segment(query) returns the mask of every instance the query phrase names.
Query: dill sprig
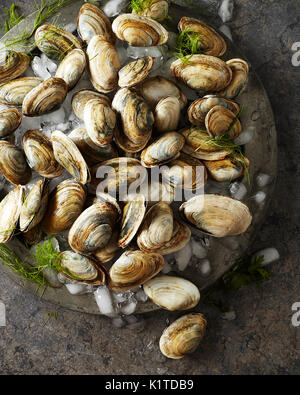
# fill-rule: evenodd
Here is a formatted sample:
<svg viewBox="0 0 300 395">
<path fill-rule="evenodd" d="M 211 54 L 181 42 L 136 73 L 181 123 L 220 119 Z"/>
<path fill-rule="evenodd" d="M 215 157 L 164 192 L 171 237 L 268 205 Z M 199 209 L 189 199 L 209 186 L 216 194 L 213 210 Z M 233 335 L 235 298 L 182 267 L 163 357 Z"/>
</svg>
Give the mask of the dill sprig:
<svg viewBox="0 0 300 395">
<path fill-rule="evenodd" d="M 201 45 L 202 37 L 201 35 L 188 29 L 183 31 L 178 35 L 176 43 L 176 47 L 173 53 L 176 57 L 180 59 L 183 63 L 187 63 L 191 58 L 193 55 L 201 52 Z"/>
<path fill-rule="evenodd" d="M 22 15 L 18 15 L 17 8 L 17 6 L 13 3 L 10 8 L 6 9 L 5 12 L 5 18 L 3 30 L 4 34 L 6 34 L 9 30 L 20 22 L 25 17 Z"/>
<path fill-rule="evenodd" d="M 130 5 L 129 3 L 129 8 L 133 11 L 134 11 L 138 14 L 142 13 L 142 12 L 148 8 L 153 4 L 153 0 L 131 0 Z"/>
</svg>

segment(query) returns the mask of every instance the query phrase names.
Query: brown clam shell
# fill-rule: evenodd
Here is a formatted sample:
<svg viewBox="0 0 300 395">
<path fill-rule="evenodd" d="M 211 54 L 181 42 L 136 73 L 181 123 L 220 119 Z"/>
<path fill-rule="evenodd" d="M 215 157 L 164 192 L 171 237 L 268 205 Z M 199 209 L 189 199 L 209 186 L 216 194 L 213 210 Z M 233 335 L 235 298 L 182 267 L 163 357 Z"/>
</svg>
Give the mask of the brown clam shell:
<svg viewBox="0 0 300 395">
<path fill-rule="evenodd" d="M 0 111 L 0 138 L 3 138 L 10 135 L 11 134 L 19 127 L 22 121 L 22 117 L 20 112 L 16 109 L 12 108 L 10 109 Z"/>
<path fill-rule="evenodd" d="M 31 170 L 27 163 L 23 150 L 12 144 L 6 141 L 0 141 L 0 171 L 7 180 L 13 184 L 18 185 L 18 184 L 25 185 L 30 181 L 32 174 Z"/>
</svg>

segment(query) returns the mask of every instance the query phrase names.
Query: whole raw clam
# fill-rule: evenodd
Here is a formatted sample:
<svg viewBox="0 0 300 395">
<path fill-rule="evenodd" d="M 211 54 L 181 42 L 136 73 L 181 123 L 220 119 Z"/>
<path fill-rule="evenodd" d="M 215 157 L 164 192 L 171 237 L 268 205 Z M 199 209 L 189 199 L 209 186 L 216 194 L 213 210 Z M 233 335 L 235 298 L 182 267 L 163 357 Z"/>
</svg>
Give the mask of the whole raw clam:
<svg viewBox="0 0 300 395">
<path fill-rule="evenodd" d="M 118 83 L 121 88 L 134 86 L 140 83 L 147 78 L 153 66 L 154 62 L 154 58 L 150 56 L 145 56 L 129 63 L 122 68 L 119 72 L 119 79 Z"/>
<path fill-rule="evenodd" d="M 168 96 L 168 97 L 161 99 L 156 106 L 154 111 L 155 125 L 156 130 L 161 133 L 176 130 L 177 128 L 180 117 L 180 103 L 178 98 L 174 96 Z"/>
<path fill-rule="evenodd" d="M 138 10 L 133 9 L 132 12 L 133 14 L 137 14 L 149 17 L 160 22 L 161 22 L 166 19 L 168 15 L 168 11 L 170 2 L 170 0 L 152 0 L 147 2 L 141 3 L 140 9 Z"/>
<path fill-rule="evenodd" d="M 42 239 L 43 235 L 43 231 L 42 230 L 40 222 L 39 224 L 35 226 L 29 230 L 23 233 L 22 234 L 25 244 L 30 246 L 38 244 Z"/>
<path fill-rule="evenodd" d="M 160 248 L 156 251 L 158 253 L 162 255 L 166 255 L 179 251 L 185 247 L 188 243 L 190 241 L 191 235 L 191 231 L 187 225 L 183 223 L 176 220 L 174 220 L 173 227 L 173 231 L 171 239 L 167 242 Z"/>
<path fill-rule="evenodd" d="M 119 252 L 120 248 L 118 245 L 119 230 L 117 229 L 115 230 L 114 230 L 110 239 L 106 246 L 97 250 L 93 252 L 93 256 L 97 259 L 96 260 L 103 264 L 108 262 L 112 260 L 118 252 Z"/>
<path fill-rule="evenodd" d="M 23 74 L 28 68 L 30 63 L 30 59 L 28 55 L 24 53 L 13 51 L 14 50 L 9 51 L 5 51 L 1 50 L 0 55 L 0 83 L 2 83 L 13 80 Z"/>
<path fill-rule="evenodd" d="M 8 109 L 0 111 L 0 138 L 3 138 L 11 134 L 20 126 L 22 119 L 21 113 L 16 109 L 14 108 L 10 108 L 12 109 Z"/>
<path fill-rule="evenodd" d="M 222 182 L 234 180 L 236 179 L 245 173 L 249 167 L 250 163 L 248 159 L 244 155 L 238 154 L 230 155 L 225 158 L 221 160 L 213 161 L 205 161 L 204 163 L 211 178 L 215 179 L 217 181 Z"/>
<path fill-rule="evenodd" d="M 232 99 L 236 97 L 243 92 L 246 87 L 248 79 L 249 67 L 247 62 L 241 59 L 233 59 L 226 61 L 227 65 L 231 68 L 232 72 L 232 79 L 229 85 L 225 89 L 218 93 L 219 95 L 228 99 Z"/>
<path fill-rule="evenodd" d="M 103 94 L 90 90 L 86 89 L 82 89 L 75 93 L 72 97 L 72 108 L 75 114 L 79 119 L 83 121 L 84 119 L 84 109 L 87 102 L 92 99 L 96 99 L 101 100 L 103 105 L 111 106 L 111 102 L 109 98 Z"/>
<path fill-rule="evenodd" d="M 81 77 L 86 67 L 86 57 L 85 52 L 81 49 L 73 49 L 67 54 L 59 65 L 56 72 L 55 77 L 63 79 L 66 83 L 68 87 L 68 90 L 72 89 L 77 83 Z"/>
<path fill-rule="evenodd" d="M 222 106 L 215 106 L 207 113 L 205 119 L 205 123 L 206 129 L 209 134 L 213 136 L 221 136 L 226 134 L 226 137 L 233 139 L 239 136 L 242 131 L 242 126 L 239 120 L 235 114 L 228 109 Z"/>
<path fill-rule="evenodd" d="M 14 106 L 21 107 L 24 99 L 29 92 L 43 82 L 43 80 L 39 78 L 35 77 L 23 77 L 1 84 L 0 87 L 0 103 L 10 106 Z"/>
<path fill-rule="evenodd" d="M 1 140 L 0 143 L 0 171 L 7 180 L 13 184 L 18 185 L 18 184 L 25 185 L 30 181 L 32 174 L 31 170 L 27 163 L 23 150 L 12 144 L 6 141 Z"/>
</svg>

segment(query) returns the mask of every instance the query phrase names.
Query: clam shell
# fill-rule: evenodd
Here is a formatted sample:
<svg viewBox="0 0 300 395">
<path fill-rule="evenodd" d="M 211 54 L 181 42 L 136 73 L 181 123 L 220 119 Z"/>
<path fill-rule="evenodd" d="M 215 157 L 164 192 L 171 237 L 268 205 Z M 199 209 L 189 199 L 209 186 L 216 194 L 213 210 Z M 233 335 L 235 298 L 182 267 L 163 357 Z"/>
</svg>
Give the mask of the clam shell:
<svg viewBox="0 0 300 395">
<path fill-rule="evenodd" d="M 21 209 L 19 225 L 22 232 L 27 232 L 33 228 L 41 222 L 45 214 L 47 208 L 48 200 L 48 194 L 49 190 L 48 186 L 48 182 L 45 178 L 37 181 L 30 191 L 26 197 Z"/>
<path fill-rule="evenodd" d="M 232 70 L 225 62 L 218 58 L 206 55 L 192 55 L 194 56 L 185 58 L 189 61 L 184 62 L 180 59 L 178 59 L 171 64 L 170 69 L 171 74 L 179 81 L 187 85 L 189 88 L 197 90 L 204 95 L 213 92 L 219 92 L 228 86 L 232 78 Z"/>
<path fill-rule="evenodd" d="M 180 103 L 178 98 L 174 96 L 168 96 L 168 97 L 161 99 L 156 106 L 154 111 L 155 125 L 156 130 L 162 133 L 165 132 L 176 130 L 179 122 L 180 116 Z"/>
<path fill-rule="evenodd" d="M 70 245 L 73 250 L 77 252 L 86 254 L 94 251 L 107 245 L 111 237 L 113 228 L 118 218 L 118 211 L 113 204 L 105 202 L 97 202 L 83 211 L 73 224 L 69 232 L 68 239 Z"/>
<path fill-rule="evenodd" d="M 138 14 L 149 17 L 157 21 L 161 22 L 165 20 L 168 15 L 169 3 L 171 2 L 168 0 L 152 0 L 149 2 L 144 3 L 145 5 L 141 11 L 137 12 L 134 10 L 131 12 L 134 14 Z"/>
<path fill-rule="evenodd" d="M 197 33 L 201 36 L 200 47 L 199 49 L 203 54 L 217 57 L 221 57 L 226 51 L 227 47 L 225 40 L 211 27 L 197 19 L 188 17 L 182 17 L 178 25 L 178 30 L 181 32 L 187 30 Z"/>
<path fill-rule="evenodd" d="M 213 136 L 221 136 L 225 134 L 229 136 L 227 137 L 233 139 L 239 136 L 242 131 L 242 127 L 240 122 L 236 115 L 228 109 L 222 106 L 215 106 L 208 112 L 205 118 L 205 123 L 206 129 L 209 134 Z"/>
<path fill-rule="evenodd" d="M 205 161 L 204 163 L 211 178 L 215 180 L 220 182 L 231 181 L 236 179 L 245 173 L 246 169 L 249 167 L 250 163 L 248 159 L 245 156 L 241 157 L 242 156 L 237 154 L 234 156 L 228 156 L 224 159 L 217 161 Z"/>
<path fill-rule="evenodd" d="M 166 29 L 158 22 L 150 18 L 144 16 L 131 14 L 121 14 L 114 20 L 112 24 L 112 28 L 117 37 L 121 40 L 128 42 L 130 45 L 140 47 L 156 46 L 165 44 L 168 41 L 169 35 Z"/>
<path fill-rule="evenodd" d="M 41 26 L 36 30 L 35 35 L 35 42 L 37 46 L 41 52 L 45 53 L 48 58 L 56 60 L 62 60 L 72 49 L 77 48 L 81 49 L 81 44 L 77 38 L 74 35 L 60 27 L 53 25 L 46 24 Z"/>
<path fill-rule="evenodd" d="M 237 235 L 244 233 L 250 225 L 252 220 L 252 216 L 247 206 L 238 200 L 226 196 L 214 194 L 207 194 L 203 195 L 199 195 L 192 198 L 180 206 L 180 212 L 183 218 L 206 234 L 216 237 L 221 237 Z"/>
<path fill-rule="evenodd" d="M 43 235 L 43 231 L 42 230 L 40 222 L 39 224 L 35 226 L 29 230 L 22 234 L 25 245 L 29 245 L 30 246 L 38 244 L 42 239 Z"/>
<path fill-rule="evenodd" d="M 200 297 L 200 293 L 197 287 L 191 282 L 183 278 L 171 276 L 161 275 L 150 280 L 143 285 L 144 292 L 155 304 L 169 311 L 184 310 L 192 309 L 194 307 L 199 303 Z"/>
<path fill-rule="evenodd" d="M 28 130 L 23 136 L 22 141 L 23 149 L 24 149 L 29 166 L 35 171 L 44 177 L 49 178 L 54 178 L 60 176 L 64 170 L 62 166 L 56 161 L 50 139 L 46 136 L 39 130 Z"/>
<path fill-rule="evenodd" d="M 93 252 L 93 255 L 97 261 L 98 261 L 103 264 L 108 262 L 112 260 L 116 255 L 119 252 L 120 248 L 118 245 L 118 242 L 119 232 L 116 228 L 116 230 L 114 230 L 110 239 L 107 245 L 104 247 Z"/>
<path fill-rule="evenodd" d="M 191 313 L 181 317 L 175 321 L 168 327 L 164 331 L 160 339 L 159 346 L 162 354 L 171 359 L 179 359 L 184 357 L 184 356 L 192 353 L 196 350 L 204 336 L 206 329 L 207 322 L 203 314 L 199 313 Z"/>
<path fill-rule="evenodd" d="M 160 165 L 168 162 L 178 157 L 180 151 L 183 147 L 185 143 L 184 136 L 176 132 L 168 132 L 154 142 L 141 152 L 141 160 L 142 164 L 146 167 L 152 167 Z"/>
<path fill-rule="evenodd" d="M 24 115 L 31 117 L 39 116 L 48 113 L 52 112 L 58 109 L 64 101 L 67 94 L 68 88 L 66 82 L 60 78 L 52 77 L 44 81 L 34 88 L 27 93 L 23 101 L 22 107 L 22 111 Z"/>
<path fill-rule="evenodd" d="M 81 77 L 86 67 L 86 57 L 85 52 L 81 49 L 73 49 L 67 54 L 58 67 L 56 72 L 55 77 L 63 79 L 66 83 L 68 87 L 68 90 L 72 89 L 77 83 Z"/>
<path fill-rule="evenodd" d="M 89 169 L 82 155 L 73 140 L 60 131 L 53 131 L 51 137 L 55 159 L 63 167 L 77 180 L 83 184 L 85 184 L 90 181 L 90 174 Z"/>
<path fill-rule="evenodd" d="M 13 184 L 18 185 L 18 184 L 25 185 L 30 181 L 32 175 L 31 170 L 27 163 L 23 150 L 12 144 L 6 141 L 0 141 L 0 171 L 7 180 Z"/>
<path fill-rule="evenodd" d="M 25 194 L 25 188 L 19 185 L 8 193 L 0 203 L 0 242 L 5 243 L 9 241 L 12 236 L 18 221 L 20 214 L 23 201 Z"/>
<path fill-rule="evenodd" d="M 86 190 L 80 183 L 73 179 L 67 179 L 67 180 L 60 182 L 50 194 L 46 213 L 42 222 L 42 227 L 45 232 L 52 235 L 58 234 L 71 228 L 72 225 L 82 211 L 86 197 Z"/>
<path fill-rule="evenodd" d="M 103 93 L 107 93 L 112 91 L 116 89 L 118 85 L 118 73 L 122 66 L 117 52 L 113 44 L 107 41 L 101 36 L 94 36 L 89 43 L 87 48 L 87 52 L 90 77 L 91 82 L 96 90 Z"/>
<path fill-rule="evenodd" d="M 20 112 L 16 109 L 14 108 L 9 109 L 0 111 L 0 138 L 3 138 L 13 133 L 20 125 L 22 121 L 22 117 Z"/>
<path fill-rule="evenodd" d="M 1 51 L 0 56 L 0 83 L 2 83 L 13 80 L 23 74 L 28 68 L 30 63 L 30 59 L 28 55 L 24 53 L 12 51 Z"/>
<path fill-rule="evenodd" d="M 143 284 L 160 272 L 164 264 L 164 259 L 161 255 L 154 253 L 148 253 L 137 250 L 135 251 L 126 251 L 121 256 L 112 266 L 109 271 L 108 282 L 108 288 L 113 291 L 121 291 L 121 292 L 135 288 Z"/>
<path fill-rule="evenodd" d="M 118 242 L 119 247 L 125 248 L 132 240 L 136 234 L 143 220 L 146 210 L 146 201 L 144 195 L 137 195 L 127 203 L 123 209 L 123 213 L 120 233 L 119 237 Z"/>
<path fill-rule="evenodd" d="M 185 224 L 176 220 L 174 220 L 173 227 L 173 231 L 171 239 L 167 242 L 160 248 L 156 251 L 158 253 L 162 255 L 166 255 L 179 251 L 187 245 L 190 240 L 191 236 L 191 232 L 188 226 Z"/>
<path fill-rule="evenodd" d="M 1 84 L 0 87 L 0 103 L 10 106 L 14 106 L 21 107 L 24 99 L 29 92 L 43 82 L 43 80 L 39 78 L 35 77 L 23 77 Z"/>
<path fill-rule="evenodd" d="M 228 99 L 232 99 L 236 97 L 243 92 L 246 87 L 248 79 L 249 67 L 247 62 L 241 59 L 233 59 L 226 61 L 227 65 L 231 68 L 232 72 L 232 79 L 229 85 L 223 90 L 219 94 L 219 95 Z"/>
<path fill-rule="evenodd" d="M 119 79 L 118 83 L 121 88 L 134 86 L 145 80 L 151 71 L 154 63 L 154 58 L 150 56 L 145 56 L 129 63 L 122 68 L 119 72 Z"/>
<path fill-rule="evenodd" d="M 85 89 L 84 89 L 75 93 L 72 97 L 72 108 L 75 114 L 79 119 L 83 121 L 84 119 L 84 109 L 87 102 L 92 99 L 96 99 L 101 100 L 103 105 L 111 106 L 111 102 L 110 99 L 106 96 L 100 93 L 91 90 Z"/>
<path fill-rule="evenodd" d="M 159 202 L 165 202 L 169 204 L 171 204 L 174 200 L 174 188 L 167 183 L 163 183 L 159 181 L 150 180 L 147 186 L 146 187 L 146 191 L 142 190 L 141 192 L 145 195 L 146 199 L 148 202 L 148 206 L 150 207 Z"/>
</svg>

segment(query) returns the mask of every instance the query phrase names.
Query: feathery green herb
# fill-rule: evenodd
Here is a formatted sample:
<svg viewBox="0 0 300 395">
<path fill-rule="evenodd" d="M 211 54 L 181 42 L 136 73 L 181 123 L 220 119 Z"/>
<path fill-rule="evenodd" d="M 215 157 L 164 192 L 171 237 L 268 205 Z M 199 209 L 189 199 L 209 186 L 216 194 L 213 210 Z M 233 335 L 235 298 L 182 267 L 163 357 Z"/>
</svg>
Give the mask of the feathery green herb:
<svg viewBox="0 0 300 395">
<path fill-rule="evenodd" d="M 193 55 L 201 52 L 201 45 L 202 37 L 201 35 L 190 30 L 184 30 L 179 34 L 177 38 L 175 51 L 173 52 L 174 56 L 178 57 L 183 63 L 187 63 Z"/>
<path fill-rule="evenodd" d="M 18 15 L 17 8 L 17 6 L 13 3 L 10 8 L 5 10 L 5 19 L 3 29 L 3 33 L 6 34 L 9 30 L 20 22 L 25 17 L 22 15 Z"/>
<path fill-rule="evenodd" d="M 129 8 L 133 11 L 134 11 L 138 14 L 142 13 L 145 10 L 151 6 L 153 2 L 153 0 L 131 0 L 130 5 L 129 3 Z"/>
</svg>

